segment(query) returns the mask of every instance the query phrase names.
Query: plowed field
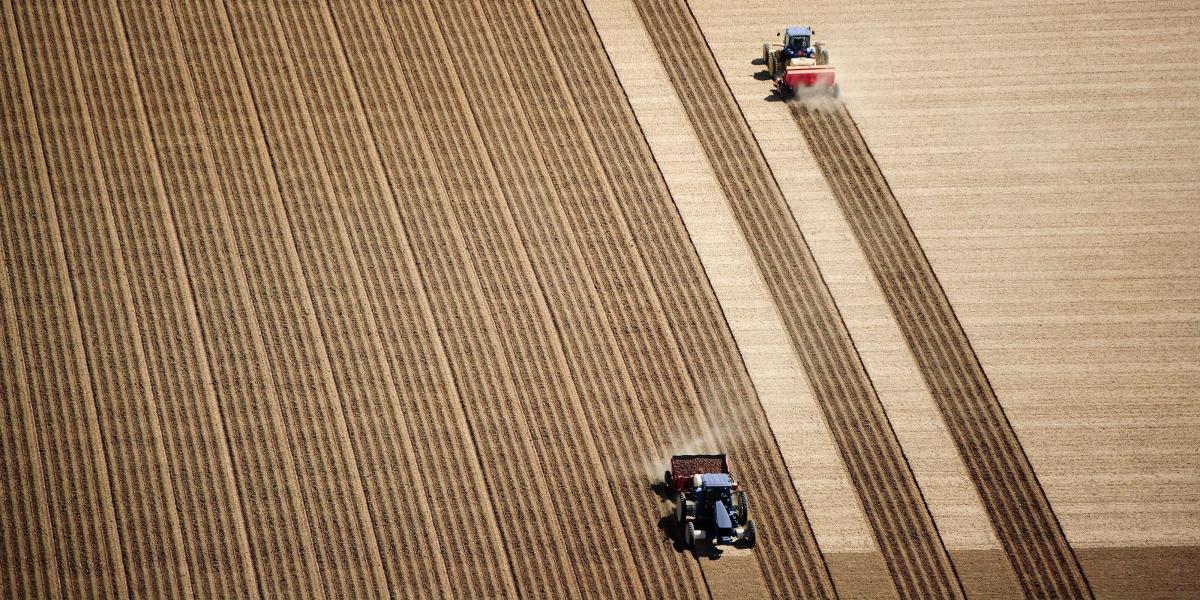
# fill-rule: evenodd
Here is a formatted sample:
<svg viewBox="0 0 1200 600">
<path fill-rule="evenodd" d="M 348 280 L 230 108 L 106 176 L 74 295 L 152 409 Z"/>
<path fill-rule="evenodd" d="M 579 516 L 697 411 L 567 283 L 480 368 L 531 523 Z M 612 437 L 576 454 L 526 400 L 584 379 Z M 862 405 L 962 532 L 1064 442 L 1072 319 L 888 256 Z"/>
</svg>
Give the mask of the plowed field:
<svg viewBox="0 0 1200 600">
<path fill-rule="evenodd" d="M 863 7 L 722 4 L 700 0 L 211 1 L 2 0 L 0 55 L 0 598 L 676 598 L 1193 597 L 1200 589 L 1199 303 L 1200 93 L 1195 31 L 1200 13 L 1186 6 L 981 7 L 1007 28 L 1059 23 L 1067 29 L 1049 49 L 1068 82 L 1101 25 L 1124 16 L 1160 43 L 1149 90 L 1179 98 L 1129 122 L 1153 131 L 1118 158 L 1068 145 L 1055 157 L 1010 114 L 992 131 L 945 116 L 988 110 L 976 61 L 995 44 L 960 3 L 879 8 L 948 56 L 928 63 L 929 77 L 958 89 L 915 110 L 929 122 L 894 122 L 877 82 L 895 69 L 853 25 Z M 1045 165 L 1043 182 L 1089 201 L 1083 173 L 1127 172 L 1115 186 L 1144 237 L 1122 230 L 1112 239 L 1142 245 L 1127 263 L 1096 264 L 1045 216 L 1011 224 L 1005 237 L 966 222 L 996 209 L 1006 173 L 1028 176 L 1023 164 L 934 173 L 936 147 L 988 156 L 980 139 L 1016 146 Z M 726 452 L 750 500 L 759 538 L 755 547 L 693 552 L 680 543 L 662 473 L 674 452 Z M 845 101 L 777 103 L 749 60 L 776 29 L 800 17 L 846 49 Z M 986 266 L 1000 251 L 1030 258 L 1053 236 L 1086 277 L 1110 274 L 1082 309 L 1062 300 L 1078 277 L 1030 264 L 1053 293 L 1046 308 L 1008 286 L 1005 272 Z M 985 317 L 1016 303 L 1058 334 L 1075 326 L 1095 343 L 1076 354 L 1020 332 L 998 336 Z M 1059 96 L 1030 95 L 1023 109 L 1049 131 L 1081 121 L 1097 101 L 1071 86 Z M 1002 344 L 1035 349 L 1070 368 L 1038 378 L 1015 378 Z M 1172 291 L 1134 300 L 1146 259 L 1171 254 Z M 1086 324 L 1143 323 L 1152 330 L 1108 348 Z M 1026 178 L 1007 202 L 1017 214 L 1036 215 L 1043 195 Z M 1126 346 L 1138 355 L 1108 389 L 1091 378 Z M 1051 423 L 1030 404 L 1051 391 L 1067 395 L 1063 417 Z M 1096 465 L 1058 447 L 1047 427 L 1100 453 Z M 934 228 L 925 203 L 941 202 L 964 213 Z M 937 233 L 946 227 L 991 244 L 954 246 Z M 1119 399 L 1148 409 L 1141 421 L 1111 406 Z M 1087 412 L 1078 397 L 1105 388 L 1097 410 Z M 900 162 L 908 148 L 926 161 Z"/>
</svg>

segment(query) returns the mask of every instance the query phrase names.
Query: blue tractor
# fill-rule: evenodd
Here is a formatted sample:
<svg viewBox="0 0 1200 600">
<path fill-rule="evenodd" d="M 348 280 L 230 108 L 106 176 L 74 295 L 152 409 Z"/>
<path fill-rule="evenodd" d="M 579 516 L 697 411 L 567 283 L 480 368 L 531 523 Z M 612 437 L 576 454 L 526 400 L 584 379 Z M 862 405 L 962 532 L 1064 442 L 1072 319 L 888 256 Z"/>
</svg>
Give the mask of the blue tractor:
<svg viewBox="0 0 1200 600">
<path fill-rule="evenodd" d="M 684 546 L 695 549 L 701 542 L 716 546 L 737 544 L 752 547 L 756 540 L 756 527 L 754 521 L 748 518 L 749 509 L 746 491 L 741 490 L 728 469 L 728 462 L 724 455 L 689 455 L 673 457 L 671 470 L 666 473 L 667 483 L 677 490 L 675 517 Z"/>
<path fill-rule="evenodd" d="M 776 83 L 777 90 L 782 97 L 790 97 L 799 93 L 808 91 L 832 93 L 835 98 L 838 94 L 835 69 L 830 63 L 830 56 L 823 43 L 813 41 L 814 32 L 810 27 L 788 26 L 782 34 L 782 44 L 764 43 L 762 50 L 762 61 L 767 73 Z"/>
</svg>

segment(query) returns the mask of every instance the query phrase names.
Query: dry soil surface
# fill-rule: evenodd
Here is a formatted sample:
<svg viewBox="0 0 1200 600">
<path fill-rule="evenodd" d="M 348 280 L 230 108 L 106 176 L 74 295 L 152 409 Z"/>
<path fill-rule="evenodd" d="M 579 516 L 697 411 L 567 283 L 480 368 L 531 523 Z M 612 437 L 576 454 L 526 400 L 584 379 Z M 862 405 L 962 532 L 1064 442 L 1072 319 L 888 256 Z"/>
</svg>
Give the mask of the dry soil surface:
<svg viewBox="0 0 1200 600">
<path fill-rule="evenodd" d="M 3 0 L 0 12 L 0 598 L 403 598 L 1194 597 L 1200 568 L 1200 70 L 1195 67 L 1199 10 L 1184 3 L 811 4 L 666 0 L 228 1 Z M 681 547 L 660 477 L 672 452 L 729 452 L 761 536 L 755 548 L 695 553 Z M 831 46 L 845 98 L 816 106 L 772 101 L 751 59 L 778 28 L 801 19 Z"/>
</svg>

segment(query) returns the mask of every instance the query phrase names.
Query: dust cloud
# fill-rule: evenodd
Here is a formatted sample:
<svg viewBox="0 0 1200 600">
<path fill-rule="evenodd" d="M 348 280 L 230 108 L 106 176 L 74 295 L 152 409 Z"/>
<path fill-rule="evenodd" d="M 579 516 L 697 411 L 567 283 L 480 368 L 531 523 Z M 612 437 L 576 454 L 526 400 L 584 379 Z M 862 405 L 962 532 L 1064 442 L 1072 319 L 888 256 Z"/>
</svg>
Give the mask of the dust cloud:
<svg viewBox="0 0 1200 600">
<path fill-rule="evenodd" d="M 665 470 L 669 468 L 670 459 L 673 455 L 686 454 L 707 454 L 730 453 L 741 437 L 742 424 L 750 415 L 753 407 L 743 406 L 736 409 L 730 419 L 721 424 L 715 425 L 705 422 L 703 431 L 696 434 L 671 441 L 647 453 L 643 458 L 639 466 L 643 474 L 651 484 L 661 482 Z"/>
<path fill-rule="evenodd" d="M 798 89 L 794 94 L 785 100 L 789 105 L 800 107 L 810 112 L 819 113 L 834 113 L 843 102 L 824 88 Z"/>
</svg>

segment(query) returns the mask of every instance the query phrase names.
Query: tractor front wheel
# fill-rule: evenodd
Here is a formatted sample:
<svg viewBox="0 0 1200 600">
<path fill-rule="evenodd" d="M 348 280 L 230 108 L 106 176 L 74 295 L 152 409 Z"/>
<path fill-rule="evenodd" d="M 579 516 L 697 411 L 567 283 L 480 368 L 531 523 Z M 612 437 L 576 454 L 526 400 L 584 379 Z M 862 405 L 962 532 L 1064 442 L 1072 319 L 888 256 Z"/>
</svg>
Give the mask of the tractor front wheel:
<svg viewBox="0 0 1200 600">
<path fill-rule="evenodd" d="M 747 521 L 749 512 L 748 507 L 748 495 L 746 491 L 738 491 L 736 498 L 736 506 L 739 523 L 745 524 Z"/>
<path fill-rule="evenodd" d="M 688 522 L 686 526 L 685 533 L 685 545 L 690 548 L 694 548 L 695 544 L 695 526 L 693 522 Z"/>
<path fill-rule="evenodd" d="M 756 541 L 756 526 L 755 521 L 751 520 L 746 523 L 743 535 L 743 539 L 747 547 L 754 548 Z"/>
</svg>

